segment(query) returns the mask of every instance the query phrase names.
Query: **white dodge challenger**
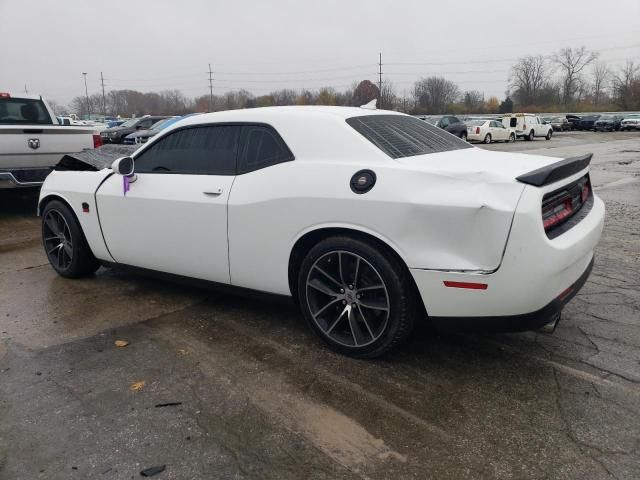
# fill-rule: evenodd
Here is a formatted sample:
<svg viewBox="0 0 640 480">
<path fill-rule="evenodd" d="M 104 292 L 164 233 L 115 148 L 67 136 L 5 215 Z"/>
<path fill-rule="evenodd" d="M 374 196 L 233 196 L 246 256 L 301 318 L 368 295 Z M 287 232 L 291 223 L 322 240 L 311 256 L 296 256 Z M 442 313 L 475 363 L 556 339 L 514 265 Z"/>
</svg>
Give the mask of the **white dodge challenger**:
<svg viewBox="0 0 640 480">
<path fill-rule="evenodd" d="M 275 107 L 204 114 L 184 119 L 159 134 L 130 157 L 117 158 L 109 168 L 56 168 L 46 179 L 39 198 L 43 243 L 50 263 L 60 275 L 71 278 L 92 275 L 100 265 L 130 267 L 294 297 L 313 330 L 336 351 L 359 357 L 373 357 L 388 351 L 409 336 L 416 321 L 429 320 L 442 329 L 472 331 L 517 331 L 555 328 L 562 309 L 587 280 L 603 226 L 605 206 L 592 192 L 588 167 L 592 155 L 565 159 L 481 150 L 414 117 L 389 111 L 336 107 Z"/>
</svg>

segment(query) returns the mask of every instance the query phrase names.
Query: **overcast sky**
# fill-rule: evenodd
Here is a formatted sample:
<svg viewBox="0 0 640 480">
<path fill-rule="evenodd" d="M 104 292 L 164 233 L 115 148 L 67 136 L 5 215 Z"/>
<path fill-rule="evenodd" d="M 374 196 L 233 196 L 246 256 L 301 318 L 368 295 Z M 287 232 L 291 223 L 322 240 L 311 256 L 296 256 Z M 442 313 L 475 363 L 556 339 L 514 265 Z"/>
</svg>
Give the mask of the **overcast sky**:
<svg viewBox="0 0 640 480">
<path fill-rule="evenodd" d="M 399 94 L 410 92 L 415 79 L 439 73 L 458 83 L 462 90 L 474 89 L 503 98 L 508 82 L 509 67 L 517 57 L 535 53 L 548 54 L 561 47 L 583 45 L 601 51 L 601 58 L 612 64 L 622 64 L 628 57 L 640 62 L 640 0 L 535 0 L 531 2 L 507 0 L 466 0 L 448 1 L 404 0 L 387 1 L 371 0 L 252 0 L 63 0 L 0 0 L 0 91 L 36 93 L 64 104 L 84 92 L 82 72 L 87 72 L 89 94 L 99 91 L 100 71 L 104 72 L 106 89 L 135 89 L 146 91 L 178 88 L 189 97 L 208 94 L 208 62 L 214 69 L 214 93 L 243 88 L 259 95 L 274 89 L 331 86 L 341 90 L 362 79 L 377 81 L 378 52 L 382 52 L 384 79 L 392 82 Z"/>
</svg>

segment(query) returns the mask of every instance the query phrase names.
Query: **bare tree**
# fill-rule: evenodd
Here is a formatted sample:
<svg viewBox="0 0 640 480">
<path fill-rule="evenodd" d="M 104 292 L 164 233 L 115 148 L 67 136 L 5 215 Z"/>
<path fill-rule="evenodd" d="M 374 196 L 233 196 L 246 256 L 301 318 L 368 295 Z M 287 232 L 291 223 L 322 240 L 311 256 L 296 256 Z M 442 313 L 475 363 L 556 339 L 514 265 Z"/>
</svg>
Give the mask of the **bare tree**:
<svg viewBox="0 0 640 480">
<path fill-rule="evenodd" d="M 549 81 L 548 67 L 544 58 L 541 54 L 536 56 L 528 56 L 520 58 L 516 64 L 512 67 L 510 80 L 513 91 L 513 95 L 520 105 L 536 105 L 539 100 L 540 93 L 543 88 Z"/>
<path fill-rule="evenodd" d="M 392 83 L 388 81 L 383 81 L 382 88 L 380 94 L 380 103 L 377 107 L 381 109 L 385 109 L 389 110 L 393 109 L 397 101 L 397 98 L 395 92 L 394 87 Z"/>
<path fill-rule="evenodd" d="M 423 78 L 416 82 L 414 88 L 414 92 L 418 109 L 426 113 L 435 114 L 445 113 L 449 105 L 454 103 L 460 98 L 460 89 L 456 83 L 441 77 L 433 77 Z"/>
<path fill-rule="evenodd" d="M 595 106 L 601 103 L 605 95 L 606 85 L 609 80 L 611 73 L 607 64 L 603 60 L 595 63 L 592 70 L 593 88 L 593 99 Z"/>
<path fill-rule="evenodd" d="M 639 106 L 640 99 L 636 98 L 636 93 L 640 79 L 640 65 L 635 64 L 634 60 L 627 60 L 625 66 L 620 68 L 618 72 L 613 75 L 613 88 L 616 103 L 624 109 L 632 109 Z"/>
<path fill-rule="evenodd" d="M 464 106 L 466 113 L 483 113 L 485 105 L 484 93 L 476 90 L 472 90 L 464 92 L 463 96 L 463 100 Z"/>
<path fill-rule="evenodd" d="M 598 56 L 597 52 L 587 50 L 585 46 L 577 48 L 564 48 L 551 56 L 551 61 L 561 69 L 562 93 L 562 101 L 565 106 L 573 102 L 575 93 L 579 89 L 582 71 L 590 64 L 596 60 Z"/>
</svg>

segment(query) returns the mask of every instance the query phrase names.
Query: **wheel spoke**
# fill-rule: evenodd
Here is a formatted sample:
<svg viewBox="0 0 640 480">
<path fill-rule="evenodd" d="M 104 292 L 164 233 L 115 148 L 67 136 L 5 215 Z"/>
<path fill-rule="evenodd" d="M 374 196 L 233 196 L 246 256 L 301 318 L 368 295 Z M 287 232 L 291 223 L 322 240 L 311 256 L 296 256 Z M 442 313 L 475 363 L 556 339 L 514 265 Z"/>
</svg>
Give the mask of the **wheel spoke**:
<svg viewBox="0 0 640 480">
<path fill-rule="evenodd" d="M 342 287 L 343 284 L 338 281 L 335 279 L 329 274 L 324 270 L 321 268 L 316 264 L 315 266 L 314 264 L 314 268 L 324 275 L 327 278 L 333 282 L 340 287 Z"/>
<path fill-rule="evenodd" d="M 57 260 L 58 266 L 62 267 L 63 266 L 62 257 L 63 248 L 59 248 L 58 251 L 57 256 Z"/>
<path fill-rule="evenodd" d="M 73 250 L 72 245 L 68 243 L 64 243 L 63 246 L 63 248 L 65 252 L 68 256 L 71 261 Z"/>
<path fill-rule="evenodd" d="M 47 252 L 49 256 L 50 255 L 57 249 L 59 249 L 61 248 L 61 244 L 56 244 L 58 245 L 55 245 L 52 249 Z"/>
<path fill-rule="evenodd" d="M 358 305 L 358 310 L 363 321 L 372 339 L 375 338 L 375 337 L 370 327 L 369 323 L 368 323 L 364 314 L 364 313 L 360 307 L 360 305 Z"/>
<path fill-rule="evenodd" d="M 316 318 L 329 307 L 339 302 L 341 300 L 337 299 L 334 299 L 330 301 L 319 310 L 316 313 L 312 314 L 314 318 Z"/>
<path fill-rule="evenodd" d="M 332 333 L 331 332 L 339 322 L 342 318 L 345 312 L 349 312 L 347 311 L 352 307 L 348 304 L 341 312 L 337 318 L 326 332 L 328 334 Z"/>
<path fill-rule="evenodd" d="M 353 308 L 349 308 L 348 315 L 348 320 L 349 326 L 354 342 L 355 346 L 358 346 L 358 342 L 355 331 L 356 331 L 357 327 L 354 322 L 355 322 L 353 313 L 354 309 Z"/>
<path fill-rule="evenodd" d="M 50 213 L 45 219 L 45 223 L 48 227 L 50 231 L 54 234 L 59 237 L 61 232 L 57 223 L 52 217 Z"/>
<path fill-rule="evenodd" d="M 360 264 L 360 257 L 357 257 L 357 258 L 354 277 L 353 284 L 354 289 L 357 289 L 357 283 L 359 270 Z"/>
<path fill-rule="evenodd" d="M 340 280 L 344 286 L 346 283 L 344 279 L 343 273 L 342 260 L 342 252 L 338 252 L 339 273 L 340 279 Z"/>
<path fill-rule="evenodd" d="M 333 296 L 335 297 L 338 293 L 332 289 L 319 279 L 315 279 L 311 280 L 307 285 L 329 296 Z"/>
<path fill-rule="evenodd" d="M 385 288 L 384 285 L 380 284 L 381 285 L 377 285 L 361 288 L 356 291 L 360 292 L 378 289 L 383 289 Z"/>
<path fill-rule="evenodd" d="M 384 306 L 368 303 L 362 302 L 361 300 L 360 305 L 360 306 L 366 308 L 376 310 L 384 311 L 388 311 L 389 309 L 386 305 Z"/>
<path fill-rule="evenodd" d="M 45 242 L 58 239 L 59 241 L 60 237 L 56 235 L 56 236 L 45 237 L 44 240 Z"/>
</svg>

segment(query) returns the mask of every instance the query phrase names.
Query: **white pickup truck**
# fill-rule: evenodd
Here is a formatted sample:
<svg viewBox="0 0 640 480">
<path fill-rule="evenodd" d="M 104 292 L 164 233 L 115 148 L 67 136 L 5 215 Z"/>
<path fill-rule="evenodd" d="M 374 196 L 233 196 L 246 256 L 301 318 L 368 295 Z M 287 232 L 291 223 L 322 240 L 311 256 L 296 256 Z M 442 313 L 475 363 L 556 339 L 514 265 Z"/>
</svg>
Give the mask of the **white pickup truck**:
<svg viewBox="0 0 640 480">
<path fill-rule="evenodd" d="M 102 145 L 101 137 L 94 127 L 61 126 L 50 107 L 40 96 L 26 95 L 14 96 L 8 93 L 0 93 L 0 188 L 29 187 L 39 187 L 51 170 L 65 154 L 96 148 Z"/>
</svg>

